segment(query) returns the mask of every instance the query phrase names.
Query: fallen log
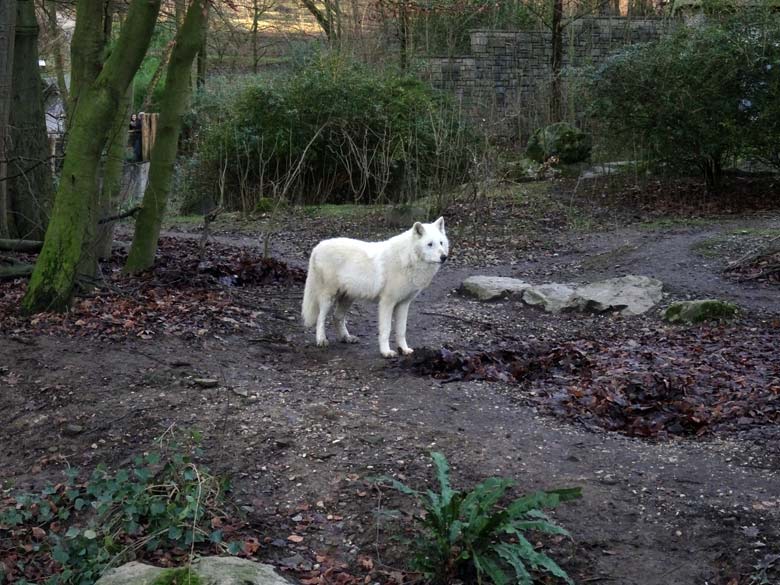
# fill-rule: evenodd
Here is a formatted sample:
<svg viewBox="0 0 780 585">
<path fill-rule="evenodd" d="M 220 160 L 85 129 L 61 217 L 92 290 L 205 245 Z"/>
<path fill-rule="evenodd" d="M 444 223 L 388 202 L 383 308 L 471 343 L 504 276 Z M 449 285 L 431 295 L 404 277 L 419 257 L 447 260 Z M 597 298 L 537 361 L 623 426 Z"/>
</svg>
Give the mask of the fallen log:
<svg viewBox="0 0 780 585">
<path fill-rule="evenodd" d="M 40 251 L 43 245 L 43 241 L 11 239 L 0 239 L 0 250 L 16 252 L 35 253 Z"/>
<path fill-rule="evenodd" d="M 0 280 L 12 280 L 17 278 L 28 277 L 32 274 L 34 265 L 30 264 L 16 263 L 5 265 L 0 264 Z"/>
</svg>

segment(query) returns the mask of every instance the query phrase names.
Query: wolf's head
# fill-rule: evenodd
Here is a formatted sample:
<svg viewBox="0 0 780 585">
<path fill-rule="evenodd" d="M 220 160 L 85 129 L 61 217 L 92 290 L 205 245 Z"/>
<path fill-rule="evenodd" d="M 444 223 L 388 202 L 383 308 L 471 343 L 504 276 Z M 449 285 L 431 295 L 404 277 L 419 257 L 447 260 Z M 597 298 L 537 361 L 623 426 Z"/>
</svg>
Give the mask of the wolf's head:
<svg viewBox="0 0 780 585">
<path fill-rule="evenodd" d="M 445 231 L 444 222 L 444 218 L 442 217 L 432 223 L 424 223 L 416 222 L 412 229 L 414 240 L 415 251 L 419 257 L 426 263 L 439 264 L 443 264 L 446 260 L 449 254 L 449 243 Z"/>
</svg>

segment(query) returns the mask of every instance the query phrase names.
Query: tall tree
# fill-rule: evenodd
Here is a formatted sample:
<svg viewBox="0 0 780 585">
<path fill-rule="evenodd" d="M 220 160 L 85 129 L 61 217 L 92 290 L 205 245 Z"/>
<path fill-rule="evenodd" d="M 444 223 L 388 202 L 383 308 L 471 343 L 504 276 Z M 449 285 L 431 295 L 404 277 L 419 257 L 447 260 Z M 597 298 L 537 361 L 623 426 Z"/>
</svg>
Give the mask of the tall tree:
<svg viewBox="0 0 780 585">
<path fill-rule="evenodd" d="M 67 108 L 69 101 L 69 91 L 65 76 L 65 70 L 63 44 L 63 32 L 60 27 L 57 16 L 57 4 L 52 0 L 46 0 L 45 5 L 45 10 L 47 18 L 47 25 L 49 34 L 52 40 L 52 52 L 57 80 L 58 89 L 64 105 L 67 119 Z"/>
<path fill-rule="evenodd" d="M 98 172 L 102 153 L 115 115 L 126 92 L 146 53 L 160 8 L 161 0 L 132 0 L 121 33 L 94 82 L 90 84 L 79 84 L 77 97 L 70 98 L 73 104 L 68 143 L 61 178 L 43 248 L 39 256 L 22 304 L 25 311 L 65 310 L 71 302 L 84 259 L 94 254 L 94 239 L 97 217 Z M 78 0 L 76 26 L 104 35 L 102 4 L 100 0 Z M 98 45 L 85 39 L 84 46 L 90 47 Z M 74 32 L 74 43 L 78 35 Z"/>
<path fill-rule="evenodd" d="M 209 11 L 209 3 L 203 4 L 204 16 L 204 20 L 200 27 L 198 32 L 199 36 L 199 45 L 197 51 L 197 72 L 196 83 L 198 88 L 202 88 L 205 84 L 206 80 L 208 57 L 208 47 Z"/>
<path fill-rule="evenodd" d="M 323 0 L 323 5 L 321 8 L 315 0 L 301 0 L 307 10 L 311 13 L 325 34 L 328 40 L 332 42 L 336 39 L 336 34 L 337 28 L 333 20 L 333 18 L 336 13 L 333 6 L 333 0 Z"/>
<path fill-rule="evenodd" d="M 119 104 L 109 135 L 103 166 L 100 192 L 98 217 L 102 219 L 115 215 L 119 207 L 127 141 L 132 98 L 132 84 L 125 93 L 124 99 Z M 106 221 L 99 224 L 96 241 L 95 256 L 99 259 L 105 259 L 109 257 L 112 249 L 115 221 Z"/>
<path fill-rule="evenodd" d="M 188 104 L 191 90 L 190 75 L 193 61 L 201 46 L 201 33 L 206 24 L 208 6 L 204 0 L 193 0 L 187 12 L 184 23 L 177 33 L 166 73 L 166 84 L 162 94 L 157 136 L 152 150 L 149 179 L 135 227 L 135 233 L 125 268 L 129 272 L 139 272 L 152 266 L 157 248 L 161 226 L 169 195 L 183 114 Z"/>
<path fill-rule="evenodd" d="M 39 72 L 38 43 L 39 30 L 33 0 L 17 0 L 17 10 L 14 58 L 12 111 L 10 116 L 11 136 L 11 153 L 8 171 L 13 178 L 7 183 L 10 221 L 13 225 L 11 235 L 24 239 L 41 240 L 45 233 L 52 201 L 53 191 L 51 167 L 48 163 L 49 152 L 43 95 L 43 83 Z"/>
<path fill-rule="evenodd" d="M 183 24 L 186 13 L 187 7 L 187 0 L 174 0 L 175 12 L 175 16 L 176 30 L 180 29 Z"/>
<path fill-rule="evenodd" d="M 562 78 L 561 78 L 563 62 L 563 36 L 564 32 L 563 13 L 563 0 L 552 0 L 551 41 L 552 54 L 551 61 L 551 118 L 553 122 L 560 122 L 563 118 L 563 99 Z"/>
<path fill-rule="evenodd" d="M 8 219 L 7 172 L 8 147 L 10 143 L 9 128 L 8 124 L 11 107 L 12 91 L 12 81 L 16 9 L 16 0 L 0 0 L 0 238 L 8 237 L 9 233 Z"/>
</svg>

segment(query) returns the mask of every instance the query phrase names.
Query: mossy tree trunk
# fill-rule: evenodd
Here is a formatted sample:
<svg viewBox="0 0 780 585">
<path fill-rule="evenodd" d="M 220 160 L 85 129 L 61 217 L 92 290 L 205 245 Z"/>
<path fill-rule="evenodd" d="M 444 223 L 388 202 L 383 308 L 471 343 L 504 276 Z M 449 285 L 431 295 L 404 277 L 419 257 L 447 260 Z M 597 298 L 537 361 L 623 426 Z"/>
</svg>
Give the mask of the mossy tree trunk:
<svg viewBox="0 0 780 585">
<path fill-rule="evenodd" d="M 149 182 L 144 195 L 140 212 L 137 217 L 134 237 L 125 268 L 127 272 L 135 273 L 149 268 L 153 265 L 158 243 L 162 220 L 164 215 L 170 190 L 183 114 L 188 104 L 191 89 L 190 74 L 193 62 L 201 46 L 202 30 L 206 24 L 207 5 L 204 0 L 192 0 L 183 24 L 177 33 L 166 73 L 166 84 L 162 94 L 157 136 L 151 155 Z"/>
<path fill-rule="evenodd" d="M 25 296 L 22 302 L 25 311 L 65 310 L 69 306 L 80 275 L 78 270 L 86 257 L 93 253 L 97 206 L 98 174 L 102 152 L 121 101 L 141 63 L 148 47 L 162 0 L 132 0 L 120 35 L 94 82 L 88 85 L 79 85 L 78 94 L 73 103 L 69 140 L 60 181 L 48 230 Z M 103 10 L 94 11 L 95 0 L 79 0 L 77 7 L 77 26 L 82 25 L 103 34 Z"/>
<path fill-rule="evenodd" d="M 38 27 L 33 0 L 17 0 L 17 8 L 13 79 L 13 98 L 10 118 L 11 134 L 11 148 L 8 169 L 9 175 L 15 177 L 8 182 L 8 201 L 13 227 L 10 235 L 24 239 L 42 240 L 44 236 L 50 213 L 53 195 L 51 168 L 48 159 L 49 153 L 43 96 L 43 83 L 39 72 L 38 57 Z"/>
<path fill-rule="evenodd" d="M 16 10 L 16 0 L 0 0 L 0 238 L 9 237 L 7 187 L 8 181 L 6 181 L 8 152 L 7 148 L 10 144 L 8 123 L 11 108 L 12 92 L 12 81 Z"/>
<path fill-rule="evenodd" d="M 187 4 L 186 0 L 174 0 L 175 10 L 175 16 L 176 26 L 177 32 L 183 24 L 185 17 L 187 8 Z"/>
<path fill-rule="evenodd" d="M 67 122 L 69 128 L 75 116 L 75 108 L 78 104 L 82 89 L 87 88 L 95 81 L 103 68 L 105 60 L 108 40 L 106 32 L 106 10 L 111 0 L 76 0 L 77 14 L 76 25 L 71 42 L 71 80 L 69 94 L 69 100 L 67 108 L 68 116 Z"/>
<path fill-rule="evenodd" d="M 119 200 L 127 145 L 131 102 L 132 98 L 132 84 L 125 93 L 124 98 L 119 104 L 110 133 L 104 161 L 100 194 L 98 217 L 102 219 L 115 215 L 121 203 Z M 105 259 L 109 257 L 112 249 L 115 221 L 99 224 L 96 243 L 97 259 Z"/>
</svg>

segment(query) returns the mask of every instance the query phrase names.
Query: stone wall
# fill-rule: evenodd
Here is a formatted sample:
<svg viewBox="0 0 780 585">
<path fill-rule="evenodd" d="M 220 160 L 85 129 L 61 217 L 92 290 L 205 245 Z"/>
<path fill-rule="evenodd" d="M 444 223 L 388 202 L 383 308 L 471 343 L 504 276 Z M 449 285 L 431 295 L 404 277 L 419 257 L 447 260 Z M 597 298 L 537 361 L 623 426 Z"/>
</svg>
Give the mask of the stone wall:
<svg viewBox="0 0 780 585">
<path fill-rule="evenodd" d="M 451 58 L 432 58 L 427 61 L 426 73 L 433 86 L 451 91 L 472 117 L 495 123 L 497 132 L 527 135 L 528 131 L 547 122 L 551 68 L 551 33 L 547 31 L 512 31 L 476 30 L 471 32 L 471 51 L 469 55 Z M 658 39 L 669 23 L 661 19 L 641 19 L 621 17 L 591 17 L 578 20 L 564 30 L 564 68 L 600 63 L 617 50 L 629 44 L 645 42 Z"/>
</svg>

